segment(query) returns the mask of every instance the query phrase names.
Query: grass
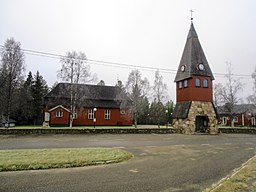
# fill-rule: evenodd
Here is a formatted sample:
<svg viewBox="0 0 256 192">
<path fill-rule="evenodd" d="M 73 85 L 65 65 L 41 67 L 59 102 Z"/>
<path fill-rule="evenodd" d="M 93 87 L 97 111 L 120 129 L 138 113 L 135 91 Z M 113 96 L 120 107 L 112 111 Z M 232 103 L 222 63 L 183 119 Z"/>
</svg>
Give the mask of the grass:
<svg viewBox="0 0 256 192">
<path fill-rule="evenodd" d="M 219 185 L 211 190 L 206 189 L 205 192 L 242 192 L 247 191 L 256 192 L 256 156 L 255 156 L 248 162 L 235 174 L 226 180 L 225 180 Z"/>
<path fill-rule="evenodd" d="M 60 168 L 79 167 L 93 165 L 113 163 L 121 162 L 132 158 L 132 154 L 120 149 L 104 148 L 66 148 L 62 149 L 39 149 L 5 150 L 0 150 L 0 171 L 11 171 L 30 170 L 45 169 L 56 168 Z"/>
</svg>

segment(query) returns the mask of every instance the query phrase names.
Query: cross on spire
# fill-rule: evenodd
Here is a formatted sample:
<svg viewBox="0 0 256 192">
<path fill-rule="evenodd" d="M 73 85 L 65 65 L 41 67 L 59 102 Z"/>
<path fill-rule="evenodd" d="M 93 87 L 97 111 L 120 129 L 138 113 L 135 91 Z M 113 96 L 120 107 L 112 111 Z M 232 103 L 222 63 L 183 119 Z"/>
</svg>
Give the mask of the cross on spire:
<svg viewBox="0 0 256 192">
<path fill-rule="evenodd" d="M 194 12 L 191 8 L 190 13 L 191 11 L 191 21 L 193 21 L 193 12 Z"/>
</svg>

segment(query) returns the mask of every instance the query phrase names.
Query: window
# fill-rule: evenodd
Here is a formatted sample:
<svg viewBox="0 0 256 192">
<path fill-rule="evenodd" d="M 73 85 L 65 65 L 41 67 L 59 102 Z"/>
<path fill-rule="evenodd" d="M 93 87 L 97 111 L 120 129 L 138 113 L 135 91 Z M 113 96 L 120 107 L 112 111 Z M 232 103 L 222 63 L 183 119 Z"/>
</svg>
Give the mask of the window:
<svg viewBox="0 0 256 192">
<path fill-rule="evenodd" d="M 61 111 L 57 111 L 56 114 L 57 119 L 58 118 L 63 117 L 63 112 Z"/>
<path fill-rule="evenodd" d="M 228 117 L 222 117 L 222 125 L 227 125 Z"/>
<path fill-rule="evenodd" d="M 77 113 L 73 113 L 73 119 L 77 119 Z"/>
<path fill-rule="evenodd" d="M 88 112 L 88 119 L 94 119 L 94 113 L 93 109 L 89 109 Z"/>
<path fill-rule="evenodd" d="M 178 86 L 181 90 L 182 86 L 182 81 L 179 81 L 178 84 Z"/>
<path fill-rule="evenodd" d="M 251 125 L 254 126 L 256 125 L 255 123 L 256 121 L 255 122 L 255 117 L 252 117 L 251 120 Z"/>
<path fill-rule="evenodd" d="M 204 79 L 203 83 L 203 87 L 207 88 L 208 86 L 208 80 L 206 79 Z"/>
<path fill-rule="evenodd" d="M 200 87 L 201 85 L 200 86 L 201 83 L 199 78 L 197 78 L 196 81 L 196 87 Z"/>
<path fill-rule="evenodd" d="M 233 121 L 237 123 L 238 121 L 238 117 L 236 115 L 233 119 Z"/>
<path fill-rule="evenodd" d="M 106 109 L 108 110 L 105 110 L 105 114 L 104 118 L 106 119 L 110 119 L 110 110 Z"/>
<path fill-rule="evenodd" d="M 184 80 L 184 88 L 188 87 L 188 81 L 186 80 Z"/>
</svg>

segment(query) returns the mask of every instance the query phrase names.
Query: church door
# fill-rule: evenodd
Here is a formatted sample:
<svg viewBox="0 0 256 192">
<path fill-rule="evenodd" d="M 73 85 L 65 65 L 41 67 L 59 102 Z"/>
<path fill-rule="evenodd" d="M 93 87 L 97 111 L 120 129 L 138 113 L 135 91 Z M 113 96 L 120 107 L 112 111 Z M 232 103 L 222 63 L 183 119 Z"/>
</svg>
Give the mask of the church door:
<svg viewBox="0 0 256 192">
<path fill-rule="evenodd" d="M 196 116 L 196 132 L 199 133 L 205 133 L 208 125 L 208 117 L 206 116 Z"/>
</svg>

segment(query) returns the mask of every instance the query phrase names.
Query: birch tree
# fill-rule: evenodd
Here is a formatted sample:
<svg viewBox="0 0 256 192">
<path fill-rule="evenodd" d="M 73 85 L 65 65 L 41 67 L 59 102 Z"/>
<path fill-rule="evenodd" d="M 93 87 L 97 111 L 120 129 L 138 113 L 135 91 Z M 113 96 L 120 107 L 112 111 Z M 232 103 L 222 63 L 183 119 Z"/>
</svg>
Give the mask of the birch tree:
<svg viewBox="0 0 256 192">
<path fill-rule="evenodd" d="M 163 81 L 163 79 L 162 74 L 161 76 L 158 69 L 155 73 L 155 77 L 153 89 L 153 97 L 154 101 L 151 105 L 151 109 L 152 109 L 151 113 L 154 118 L 156 118 L 157 122 L 158 128 L 160 128 L 160 119 L 165 116 L 165 112 L 163 103 L 164 103 L 167 97 L 167 86 Z"/>
<path fill-rule="evenodd" d="M 150 88 L 149 82 L 148 82 L 147 78 L 142 79 L 140 71 L 136 69 L 137 70 L 132 70 L 129 75 L 126 84 L 126 91 L 128 94 L 132 102 L 131 110 L 133 114 L 135 128 L 137 128 L 138 118 L 139 116 L 142 112 L 142 103 L 143 99 L 147 94 Z"/>
<path fill-rule="evenodd" d="M 70 51 L 66 53 L 66 56 L 62 57 L 60 60 L 62 67 L 59 73 L 59 77 L 64 81 L 70 83 L 70 91 L 69 89 L 70 95 L 70 128 L 72 128 L 73 123 L 73 119 L 76 108 L 78 104 L 78 95 L 79 93 L 78 86 L 75 86 L 75 84 L 82 83 L 87 83 L 94 82 L 96 79 L 96 75 L 93 75 L 90 70 L 90 66 L 87 62 L 86 54 L 82 52 Z"/>
</svg>

